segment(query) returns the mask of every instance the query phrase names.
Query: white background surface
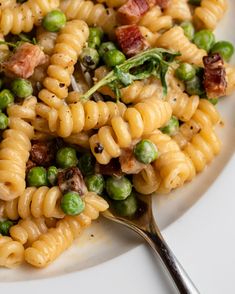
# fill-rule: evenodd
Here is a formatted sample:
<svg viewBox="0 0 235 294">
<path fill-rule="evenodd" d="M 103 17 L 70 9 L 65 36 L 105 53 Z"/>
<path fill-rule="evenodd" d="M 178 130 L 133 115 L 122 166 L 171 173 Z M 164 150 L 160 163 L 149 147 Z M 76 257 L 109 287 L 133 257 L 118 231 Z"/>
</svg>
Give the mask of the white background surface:
<svg viewBox="0 0 235 294">
<path fill-rule="evenodd" d="M 221 155 L 209 169 L 185 189 L 180 203 L 181 191 L 177 192 L 173 199 L 173 204 L 169 205 L 167 201 L 160 203 L 163 207 L 159 212 L 159 216 L 161 227 L 174 220 L 177 215 L 173 210 L 187 211 L 183 216 L 179 218 L 163 231 L 163 235 L 171 248 L 202 294 L 235 294 L 235 155 L 227 162 L 234 152 L 235 140 L 235 96 L 221 102 L 221 108 L 225 122 L 225 128 L 221 130 L 224 146 Z M 145 245 L 140 245 L 125 253 L 100 265 L 76 272 L 72 267 L 71 273 L 48 279 L 45 278 L 64 266 L 64 273 L 66 269 L 66 261 L 70 263 L 74 255 L 68 252 L 49 270 L 38 271 L 26 270 L 20 278 L 20 269 L 16 272 L 9 270 L 0 270 L 0 293 L 8 294 L 19 293 L 65 293 L 69 291 L 73 293 L 134 294 L 161 294 L 176 293 L 160 262 Z M 218 33 L 218 39 L 227 39 L 235 41 L 233 26 L 235 26 L 235 5 L 234 0 L 230 0 L 230 12 L 219 28 Z M 139 244 L 139 239 L 132 240 L 128 246 L 117 242 L 120 232 L 113 230 L 113 242 L 117 243 L 116 247 L 121 246 L 126 246 L 126 249 L 121 248 L 119 253 Z M 95 244 L 88 245 L 91 265 L 93 257 L 99 260 L 103 256 L 97 256 Z M 196 199 L 201 198 L 189 210 L 186 206 L 182 208 L 182 201 L 188 196 L 190 207 Z M 110 251 L 104 247 L 102 252 L 100 248 L 100 255 L 110 255 Z M 31 280 L 20 282 L 3 282 L 17 279 Z M 44 279 L 32 281 L 36 275 L 42 275 Z M 82 269 L 86 257 L 81 264 Z M 168 219 L 171 214 L 173 219 Z M 74 264 L 78 263 L 75 258 Z"/>
</svg>

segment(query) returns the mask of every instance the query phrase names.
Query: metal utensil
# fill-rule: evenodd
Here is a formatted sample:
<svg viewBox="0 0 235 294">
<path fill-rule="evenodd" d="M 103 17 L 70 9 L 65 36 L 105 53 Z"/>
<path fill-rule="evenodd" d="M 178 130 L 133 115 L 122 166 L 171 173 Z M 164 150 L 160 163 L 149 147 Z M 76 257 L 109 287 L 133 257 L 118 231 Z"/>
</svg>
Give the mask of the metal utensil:
<svg viewBox="0 0 235 294">
<path fill-rule="evenodd" d="M 118 216 L 112 208 L 103 213 L 104 217 L 115 222 L 123 225 L 138 233 L 151 247 L 154 251 L 161 259 L 163 263 L 167 269 L 175 284 L 180 294 L 199 294 L 199 292 L 183 268 L 168 246 L 163 238 L 157 225 L 154 219 L 152 211 L 152 196 L 144 196 L 138 195 L 139 206 L 139 210 L 133 218 L 127 218 Z"/>
</svg>

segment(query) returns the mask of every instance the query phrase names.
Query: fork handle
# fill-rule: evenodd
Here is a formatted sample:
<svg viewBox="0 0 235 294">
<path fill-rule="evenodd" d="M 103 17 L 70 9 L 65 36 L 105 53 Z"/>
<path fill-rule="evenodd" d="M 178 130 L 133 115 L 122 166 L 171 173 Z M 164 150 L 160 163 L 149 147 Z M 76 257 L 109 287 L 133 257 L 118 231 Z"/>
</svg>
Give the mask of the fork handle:
<svg viewBox="0 0 235 294">
<path fill-rule="evenodd" d="M 139 233 L 148 243 L 152 248 L 160 257 L 162 261 L 166 267 L 175 284 L 177 288 L 181 294 L 198 294 L 200 293 L 195 286 L 171 250 L 164 240 L 159 230 L 154 221 L 153 220 L 149 231 L 138 228 Z"/>
</svg>

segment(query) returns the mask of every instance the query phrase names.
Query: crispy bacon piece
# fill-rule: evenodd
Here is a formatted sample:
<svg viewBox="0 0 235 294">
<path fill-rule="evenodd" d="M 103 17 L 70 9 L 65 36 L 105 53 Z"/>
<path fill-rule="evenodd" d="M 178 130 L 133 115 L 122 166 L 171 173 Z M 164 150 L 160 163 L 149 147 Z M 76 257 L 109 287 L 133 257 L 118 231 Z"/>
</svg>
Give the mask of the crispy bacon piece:
<svg viewBox="0 0 235 294">
<path fill-rule="evenodd" d="M 125 26 L 121 26 L 116 29 L 116 32 L 117 40 L 121 48 L 125 55 L 130 56 L 132 56 L 148 48 L 148 45 L 145 39 L 142 35 L 138 26 L 136 25 L 127 25 Z"/>
<path fill-rule="evenodd" d="M 163 10 L 164 9 L 168 6 L 169 2 L 169 0 L 129 0 L 118 9 L 117 14 L 118 21 L 122 24 L 134 24 L 138 23 L 142 15 L 143 15 L 152 7 L 156 5 L 160 6 Z"/>
<path fill-rule="evenodd" d="M 205 69 L 204 70 L 204 85 L 208 98 L 216 98 L 225 95 L 227 85 L 226 78 L 226 73 L 223 60 L 219 53 L 215 53 L 208 56 L 203 57 L 203 61 Z"/>
<path fill-rule="evenodd" d="M 95 167 L 95 172 L 103 175 L 114 176 L 118 177 L 122 176 L 122 173 L 119 161 L 117 159 L 113 159 L 106 165 L 102 165 L 97 163 Z"/>
<path fill-rule="evenodd" d="M 71 167 L 63 170 L 58 173 L 58 186 L 62 193 L 66 193 L 70 191 L 73 191 L 78 193 L 81 195 L 85 194 L 87 191 L 87 190 L 82 174 L 79 169 L 80 168 L 75 167 Z"/>
<path fill-rule="evenodd" d="M 118 21 L 122 24 L 135 24 L 140 20 L 141 16 L 147 12 L 149 10 L 150 6 L 147 0 L 128 0 L 127 2 L 118 9 L 117 14 Z"/>
<path fill-rule="evenodd" d="M 45 63 L 46 59 L 45 55 L 39 46 L 31 44 L 26 42 L 19 46 L 16 51 L 11 57 L 8 61 L 4 62 L 3 66 L 6 74 L 11 77 L 18 77 L 27 79 L 28 78 L 34 73 L 34 69 L 39 65 Z"/>
<path fill-rule="evenodd" d="M 146 164 L 144 164 L 138 161 L 135 157 L 133 153 L 133 149 L 129 149 L 131 148 L 123 150 L 121 156 L 120 155 L 119 160 L 121 167 L 122 172 L 123 172 L 127 174 L 136 174 L 143 170 L 146 166 Z"/>
<path fill-rule="evenodd" d="M 34 142 L 32 145 L 30 153 L 30 159 L 35 163 L 38 165 L 45 166 L 50 166 L 55 158 L 56 151 L 57 151 L 54 144 L 56 142 L 52 141 L 48 141 L 50 142 Z"/>
</svg>

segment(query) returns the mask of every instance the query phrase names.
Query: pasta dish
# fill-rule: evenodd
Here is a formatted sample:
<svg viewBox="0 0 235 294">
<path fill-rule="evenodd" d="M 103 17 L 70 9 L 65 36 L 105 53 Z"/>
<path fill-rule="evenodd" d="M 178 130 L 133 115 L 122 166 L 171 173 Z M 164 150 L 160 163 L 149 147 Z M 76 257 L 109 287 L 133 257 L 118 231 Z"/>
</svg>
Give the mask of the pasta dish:
<svg viewBox="0 0 235 294">
<path fill-rule="evenodd" d="M 214 128 L 222 121 L 216 106 L 221 97 L 231 95 L 235 88 L 235 67 L 229 64 L 235 49 L 229 40 L 216 40 L 214 30 L 228 10 L 228 0 L 27 0 L 0 0 L 0 131 L 1 135 L 0 150 L 0 267 L 13 267 L 25 263 L 40 268 L 46 267 L 71 246 L 74 240 L 111 205 L 121 216 L 132 217 L 139 211 L 136 195 L 166 194 L 193 180 L 196 175 L 202 172 L 221 150 L 221 142 Z"/>
</svg>

